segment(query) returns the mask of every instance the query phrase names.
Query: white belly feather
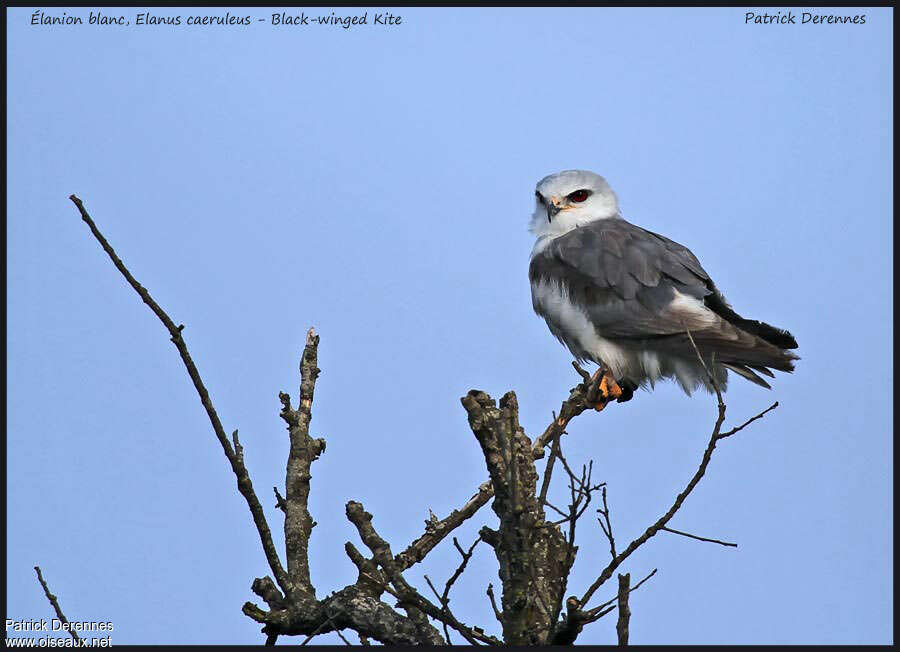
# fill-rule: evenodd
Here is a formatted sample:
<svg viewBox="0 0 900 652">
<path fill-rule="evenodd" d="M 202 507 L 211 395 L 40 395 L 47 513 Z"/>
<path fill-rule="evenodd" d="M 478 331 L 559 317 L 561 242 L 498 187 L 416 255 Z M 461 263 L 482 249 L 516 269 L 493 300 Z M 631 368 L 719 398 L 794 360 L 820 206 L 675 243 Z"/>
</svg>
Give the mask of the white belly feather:
<svg viewBox="0 0 900 652">
<path fill-rule="evenodd" d="M 706 384 L 706 376 L 701 366 L 691 360 L 682 359 L 646 348 L 638 350 L 621 346 L 614 341 L 599 334 L 585 312 L 577 305 L 571 301 L 564 286 L 549 280 L 543 280 L 532 284 L 532 297 L 535 310 L 543 316 L 551 330 L 570 350 L 575 357 L 605 364 L 617 379 L 628 378 L 639 384 L 647 382 L 652 386 L 659 378 L 673 377 L 688 394 L 700 384 Z M 692 297 L 676 292 L 675 297 L 667 309 L 676 311 L 695 327 L 701 327 L 715 322 L 717 316 Z"/>
<path fill-rule="evenodd" d="M 616 377 L 622 377 L 629 371 L 640 365 L 639 357 L 646 357 L 650 368 L 656 367 L 657 376 L 659 365 L 652 353 L 639 356 L 622 348 L 613 342 L 599 335 L 584 311 L 570 300 L 565 288 L 554 282 L 544 280 L 532 285 L 532 296 L 535 309 L 542 315 L 554 331 L 561 335 L 561 339 L 575 356 L 579 358 L 587 357 L 598 363 L 602 362 L 607 365 Z"/>
</svg>

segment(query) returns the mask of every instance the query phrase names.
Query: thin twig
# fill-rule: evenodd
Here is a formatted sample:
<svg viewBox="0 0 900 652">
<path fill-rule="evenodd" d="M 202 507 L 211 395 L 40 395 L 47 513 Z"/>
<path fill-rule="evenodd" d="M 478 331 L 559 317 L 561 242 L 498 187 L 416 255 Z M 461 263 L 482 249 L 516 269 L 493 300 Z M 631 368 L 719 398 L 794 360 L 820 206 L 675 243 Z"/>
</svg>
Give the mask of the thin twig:
<svg viewBox="0 0 900 652">
<path fill-rule="evenodd" d="M 545 502 L 545 506 L 549 507 L 553 510 L 559 514 L 564 517 L 561 522 L 567 522 L 569 518 L 569 514 L 568 514 L 549 502 Z"/>
<path fill-rule="evenodd" d="M 616 554 L 615 541 L 610 520 L 608 504 L 607 503 L 607 492 L 606 487 L 603 487 L 601 495 L 602 499 L 603 507 L 596 510 L 603 518 L 598 520 L 603 531 L 609 542 L 611 557 L 615 560 Z"/>
<path fill-rule="evenodd" d="M 594 622 L 610 611 L 616 608 L 616 604 L 619 595 L 591 609 L 586 612 L 587 616 L 586 623 L 590 623 Z M 634 592 L 657 573 L 657 569 L 655 567 L 651 572 L 635 585 L 629 588 L 629 593 Z"/>
<path fill-rule="evenodd" d="M 215 433 L 237 479 L 238 489 L 246 501 L 253 517 L 269 565 L 275 577 L 285 594 L 291 593 L 292 586 L 287 574 L 281 563 L 261 504 L 253 488 L 249 474 L 243 462 L 242 455 L 236 452 L 228 438 L 197 368 L 190 355 L 186 344 L 182 336 L 184 325 L 177 325 L 133 276 L 97 227 L 79 198 L 73 194 L 69 198 L 75 205 L 94 236 L 120 273 L 166 328 L 179 353 L 207 414 Z"/>
<path fill-rule="evenodd" d="M 276 497 L 276 506 L 275 504 L 276 509 L 280 509 L 282 512 L 286 511 L 286 503 L 284 497 L 280 493 L 277 486 L 272 487 Z"/>
<path fill-rule="evenodd" d="M 626 549 L 614 558 L 603 570 L 600 575 L 589 588 L 579 601 L 582 607 L 586 605 L 597 589 L 610 578 L 612 574 L 619 565 L 639 547 L 658 532 L 674 515 L 688 496 L 704 475 L 716 445 L 718 430 L 722 423 L 718 421 L 705 451 L 699 467 L 682 492 L 678 494 L 672 506 L 652 525 L 640 536 L 633 540 Z"/>
<path fill-rule="evenodd" d="M 440 594 L 427 574 L 423 576 L 435 597 L 440 601 L 441 597 Z"/>
<path fill-rule="evenodd" d="M 555 442 L 556 453 L 569 477 L 569 482 L 571 502 L 569 506 L 569 513 L 567 521 L 569 525 L 566 543 L 564 566 L 566 570 L 561 576 L 559 589 L 555 601 L 556 606 L 549 620 L 549 640 L 554 640 L 556 630 L 559 626 L 559 619 L 563 604 L 563 600 L 568 584 L 568 572 L 574 562 L 577 548 L 574 544 L 577 521 L 586 510 L 591 501 L 593 491 L 605 485 L 591 486 L 591 478 L 593 463 L 592 459 L 587 467 L 583 465 L 581 477 L 576 476 L 567 462 L 557 438 Z M 576 482 L 578 487 L 576 492 Z"/>
<path fill-rule="evenodd" d="M 660 529 L 668 532 L 701 541 L 715 543 L 723 546 L 732 547 L 738 547 L 738 544 L 723 541 L 715 539 L 702 537 L 677 530 L 665 526 Z"/>
<path fill-rule="evenodd" d="M 750 424 L 755 421 L 762 418 L 766 414 L 779 406 L 779 402 L 776 402 L 760 413 L 752 417 L 740 425 L 726 432 L 719 435 L 717 439 L 723 439 L 731 436 L 742 430 Z"/>
<path fill-rule="evenodd" d="M 69 622 L 63 612 L 59 604 L 57 596 L 51 593 L 47 583 L 44 579 L 41 570 L 39 566 L 35 566 L 34 569 L 37 575 L 38 580 L 42 587 L 47 598 L 61 622 L 65 624 Z M 68 629 L 69 633 L 74 640 L 80 644 L 81 640 L 77 633 L 73 629 Z"/>
<path fill-rule="evenodd" d="M 332 614 L 325 620 L 310 634 L 299 644 L 304 647 L 328 625 L 336 619 L 342 612 L 336 612 Z"/>
<path fill-rule="evenodd" d="M 446 606 L 443 602 L 441 596 L 438 592 L 436 588 L 427 574 L 423 576 L 432 592 L 435 596 L 442 604 L 442 608 Z M 443 625 L 444 637 L 447 645 L 452 645 L 449 633 L 448 625 L 444 621 Z"/>
<path fill-rule="evenodd" d="M 448 580 L 445 586 L 444 592 L 440 598 L 442 603 L 446 606 L 450 602 L 449 595 L 450 591 L 453 585 L 462 574 L 474 553 L 474 549 L 482 540 L 480 534 L 467 551 L 463 551 L 456 538 L 453 539 L 454 544 L 462 557 L 462 561 L 453 574 Z"/>
<path fill-rule="evenodd" d="M 713 388 L 717 398 L 717 402 L 720 412 L 724 413 L 725 407 L 721 391 L 716 380 L 701 354 L 695 342 L 689 329 L 684 329 L 689 339 L 699 361 L 705 371 L 708 378 Z"/>
<path fill-rule="evenodd" d="M 710 462 L 717 443 L 722 438 L 720 434 L 725 417 L 726 407 L 719 389 L 691 335 L 690 331 L 686 331 L 698 358 L 706 371 L 718 399 L 718 414 L 708 443 L 698 468 L 682 492 L 677 495 L 671 507 L 640 536 L 633 540 L 624 551 L 619 554 L 607 565 L 581 598 L 579 604 L 583 608 L 601 585 L 610 578 L 615 569 L 629 556 L 668 523 L 703 477 Z M 777 403 L 745 423 L 734 432 L 761 417 L 767 412 L 776 407 Z"/>
<path fill-rule="evenodd" d="M 493 585 L 489 583 L 487 588 L 486 593 L 489 598 L 490 603 L 496 619 L 499 623 L 503 624 L 503 619 L 501 611 L 497 607 L 495 596 L 493 589 Z"/>
<path fill-rule="evenodd" d="M 550 453 L 545 466 L 545 470 L 539 495 L 539 505 L 545 504 L 555 461 L 559 450 L 559 439 L 562 433 L 559 431 L 555 431 Z M 553 414 L 553 422 L 555 423 L 557 419 L 555 412 Z"/>
</svg>

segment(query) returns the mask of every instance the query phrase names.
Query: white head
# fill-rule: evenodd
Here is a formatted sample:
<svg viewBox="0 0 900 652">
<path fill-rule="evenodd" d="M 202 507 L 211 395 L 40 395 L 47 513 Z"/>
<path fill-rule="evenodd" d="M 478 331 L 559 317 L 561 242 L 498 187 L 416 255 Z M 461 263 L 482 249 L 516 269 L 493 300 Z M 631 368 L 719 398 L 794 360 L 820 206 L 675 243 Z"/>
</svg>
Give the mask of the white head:
<svg viewBox="0 0 900 652">
<path fill-rule="evenodd" d="M 614 217 L 618 215 L 618 204 L 616 195 L 603 177 L 592 172 L 581 170 L 567 170 L 547 176 L 537 183 L 535 194 L 535 209 L 530 222 L 530 231 L 540 239 L 547 237 L 552 238 L 562 235 L 577 227 L 599 219 Z"/>
</svg>

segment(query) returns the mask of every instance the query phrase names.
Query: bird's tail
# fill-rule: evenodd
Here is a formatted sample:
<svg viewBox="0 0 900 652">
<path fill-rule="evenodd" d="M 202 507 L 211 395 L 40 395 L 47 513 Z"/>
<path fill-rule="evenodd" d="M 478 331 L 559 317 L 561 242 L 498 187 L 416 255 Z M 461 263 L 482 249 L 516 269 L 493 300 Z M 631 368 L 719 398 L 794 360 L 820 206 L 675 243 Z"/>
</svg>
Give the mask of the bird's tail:
<svg viewBox="0 0 900 652">
<path fill-rule="evenodd" d="M 752 382 L 767 389 L 772 389 L 769 384 L 755 372 L 761 373 L 769 377 L 774 378 L 774 374 L 766 367 L 758 366 L 744 365 L 728 363 L 723 363 L 723 366 Z"/>
</svg>

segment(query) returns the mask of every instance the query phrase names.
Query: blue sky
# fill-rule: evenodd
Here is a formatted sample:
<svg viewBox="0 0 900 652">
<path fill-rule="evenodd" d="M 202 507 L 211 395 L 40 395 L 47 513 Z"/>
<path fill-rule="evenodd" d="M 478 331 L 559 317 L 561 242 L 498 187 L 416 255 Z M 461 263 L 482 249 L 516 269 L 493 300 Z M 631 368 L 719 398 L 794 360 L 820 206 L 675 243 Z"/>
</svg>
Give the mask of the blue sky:
<svg viewBox="0 0 900 652">
<path fill-rule="evenodd" d="M 359 499 L 397 552 L 420 533 L 429 508 L 441 517 L 465 501 L 487 474 L 458 399 L 470 389 L 517 392 L 526 433 L 538 435 L 576 381 L 568 354 L 532 312 L 526 268 L 532 240 L 526 229 L 536 180 L 562 168 L 587 168 L 607 176 L 627 219 L 691 247 L 739 313 L 790 329 L 800 342 L 797 373 L 778 376 L 771 393 L 736 378 L 727 395 L 730 419 L 743 420 L 778 399 L 782 407 L 719 447 L 708 474 L 670 526 L 740 544 L 735 550 L 661 533 L 624 564 L 634 579 L 660 569 L 632 598 L 632 643 L 889 643 L 893 641 L 892 344 L 892 9 L 830 9 L 819 13 L 866 14 L 864 25 L 745 25 L 743 9 L 396 9 L 401 25 L 331 26 L 31 26 L 32 9 L 8 9 L 7 618 L 51 617 L 31 567 L 39 563 L 71 620 L 112 620 L 114 643 L 260 643 L 257 625 L 239 613 L 253 578 L 268 572 L 254 527 L 182 364 L 161 326 L 105 258 L 66 197 L 77 193 L 138 279 L 179 323 L 227 430 L 240 429 L 247 463 L 274 528 L 281 529 L 269 488 L 283 483 L 287 444 L 277 393 L 297 391 L 299 354 L 309 325 L 322 335 L 312 433 L 327 438 L 327 453 L 313 466 L 311 575 L 321 597 L 356 579 L 342 544 L 358 540 L 342 505 Z M 600 414 L 585 414 L 569 427 L 568 460 L 594 460 L 596 478 L 607 482 L 617 540 L 632 540 L 663 512 L 696 468 L 715 415 L 714 399 L 666 384 Z M 456 588 L 451 605 L 462 620 L 495 628 L 484 592 L 488 581 L 499 587 L 495 561 L 482 547 Z M 609 555 L 599 525 L 586 520 L 570 588 L 582 594 Z M 423 574 L 443 582 L 457 563 L 449 541 L 406 577 L 427 592 Z M 614 620 L 602 620 L 578 641 L 614 643 Z M 496 517 L 486 508 L 457 534 L 464 545 Z M 225 14 L 214 10 L 164 9 L 157 15 Z M 276 10 L 230 9 L 233 14 L 267 18 Z M 46 11 L 88 17 L 87 8 Z M 132 18 L 139 9 L 103 10 Z"/>
</svg>

